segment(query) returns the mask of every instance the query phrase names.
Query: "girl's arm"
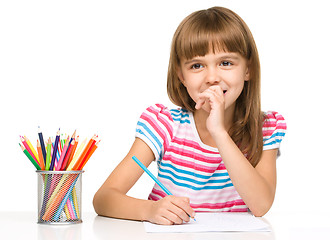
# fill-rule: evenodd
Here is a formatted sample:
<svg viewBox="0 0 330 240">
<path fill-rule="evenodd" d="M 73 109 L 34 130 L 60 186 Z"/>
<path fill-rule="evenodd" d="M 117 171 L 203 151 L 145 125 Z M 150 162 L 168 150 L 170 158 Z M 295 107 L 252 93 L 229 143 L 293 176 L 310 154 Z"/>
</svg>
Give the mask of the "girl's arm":
<svg viewBox="0 0 330 240">
<path fill-rule="evenodd" d="M 206 121 L 206 126 L 212 137 L 216 145 L 223 160 L 229 175 L 237 191 L 251 211 L 256 216 L 263 216 L 270 208 L 274 200 L 276 187 L 276 165 L 277 149 L 263 151 L 261 158 L 257 166 L 254 168 L 238 148 L 229 135 L 225 126 L 225 100 L 221 86 L 211 86 L 201 94 L 196 104 L 196 109 L 201 109 L 207 100 L 210 104 L 209 115 Z"/>
<path fill-rule="evenodd" d="M 154 159 L 153 151 L 142 141 L 137 137 L 128 154 L 110 175 L 94 196 L 93 203 L 95 210 L 99 215 L 118 218 L 144 221 L 148 221 L 160 224 L 180 224 L 184 221 L 188 222 L 189 218 L 188 213 L 191 217 L 195 214 L 189 204 L 189 199 L 182 197 L 168 196 L 158 201 L 137 199 L 126 195 L 126 194 L 137 181 L 144 172 L 134 161 L 131 156 L 135 155 L 147 168 Z"/>
<path fill-rule="evenodd" d="M 219 134 L 219 135 L 215 140 L 224 163 L 231 179 L 237 191 L 251 211 L 256 216 L 263 216 L 270 208 L 274 200 L 276 187 L 276 165 L 277 149 L 263 151 L 261 158 L 257 166 L 254 168 L 249 162 L 229 136 L 227 132 Z"/>
</svg>

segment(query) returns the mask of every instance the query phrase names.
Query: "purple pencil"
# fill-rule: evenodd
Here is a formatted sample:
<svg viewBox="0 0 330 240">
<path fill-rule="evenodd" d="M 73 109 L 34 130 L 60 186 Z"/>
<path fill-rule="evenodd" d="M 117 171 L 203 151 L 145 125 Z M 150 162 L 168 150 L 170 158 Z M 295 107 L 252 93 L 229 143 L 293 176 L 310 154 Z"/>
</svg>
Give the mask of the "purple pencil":
<svg viewBox="0 0 330 240">
<path fill-rule="evenodd" d="M 54 166 L 57 152 L 58 148 L 58 146 L 60 135 L 60 128 L 57 132 L 55 140 L 53 153 L 52 156 L 51 164 L 49 169 L 50 171 L 54 170 Z"/>
</svg>

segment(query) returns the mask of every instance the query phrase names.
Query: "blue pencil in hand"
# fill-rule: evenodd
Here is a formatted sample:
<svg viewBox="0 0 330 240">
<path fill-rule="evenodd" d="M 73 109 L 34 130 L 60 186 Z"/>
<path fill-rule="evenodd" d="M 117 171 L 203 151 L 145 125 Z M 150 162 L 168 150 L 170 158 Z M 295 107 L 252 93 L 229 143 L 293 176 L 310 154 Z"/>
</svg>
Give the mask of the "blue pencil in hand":
<svg viewBox="0 0 330 240">
<path fill-rule="evenodd" d="M 132 158 L 146 173 L 157 183 L 159 187 L 161 187 L 164 192 L 168 195 L 173 195 L 157 178 L 145 167 L 139 159 L 134 156 Z M 195 217 L 194 219 L 193 217 L 194 221 L 196 221 Z M 188 216 L 190 217 L 189 214 Z"/>
</svg>

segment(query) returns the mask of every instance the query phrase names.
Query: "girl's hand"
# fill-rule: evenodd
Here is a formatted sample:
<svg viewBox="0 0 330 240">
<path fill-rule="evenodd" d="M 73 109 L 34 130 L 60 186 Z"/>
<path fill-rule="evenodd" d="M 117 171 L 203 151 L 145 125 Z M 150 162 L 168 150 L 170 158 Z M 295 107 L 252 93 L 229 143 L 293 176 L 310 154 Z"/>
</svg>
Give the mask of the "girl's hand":
<svg viewBox="0 0 330 240">
<path fill-rule="evenodd" d="M 202 109 L 208 112 L 209 112 L 209 117 L 207 118 L 206 125 L 208 130 L 213 137 L 215 134 L 220 132 L 225 129 L 224 113 L 225 109 L 225 101 L 223 92 L 222 88 L 218 85 L 215 85 L 210 87 L 200 94 L 197 102 L 195 107 L 198 111 L 198 109 Z"/>
<path fill-rule="evenodd" d="M 165 225 L 181 224 L 184 222 L 189 222 L 190 218 L 189 216 L 193 217 L 195 216 L 195 212 L 190 206 L 189 202 L 189 198 L 183 197 L 178 197 L 170 195 L 162 199 L 157 201 L 152 202 L 151 207 L 148 214 L 148 220 L 153 223 Z"/>
</svg>

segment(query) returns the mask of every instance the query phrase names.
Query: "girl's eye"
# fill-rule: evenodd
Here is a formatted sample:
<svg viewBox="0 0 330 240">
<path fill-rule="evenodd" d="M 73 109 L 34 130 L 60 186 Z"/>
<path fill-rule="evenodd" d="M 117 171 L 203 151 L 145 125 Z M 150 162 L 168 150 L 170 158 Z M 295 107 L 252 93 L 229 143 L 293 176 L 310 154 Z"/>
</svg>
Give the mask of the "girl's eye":
<svg viewBox="0 0 330 240">
<path fill-rule="evenodd" d="M 204 66 L 201 64 L 200 64 L 196 63 L 198 64 L 194 64 L 190 67 L 193 69 L 200 69 Z"/>
<path fill-rule="evenodd" d="M 220 65 L 221 66 L 232 66 L 232 63 L 227 61 L 223 61 Z"/>
</svg>

